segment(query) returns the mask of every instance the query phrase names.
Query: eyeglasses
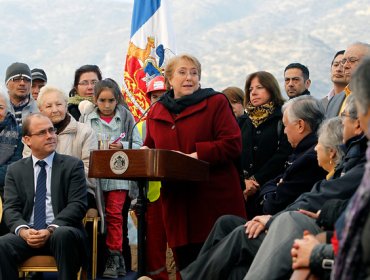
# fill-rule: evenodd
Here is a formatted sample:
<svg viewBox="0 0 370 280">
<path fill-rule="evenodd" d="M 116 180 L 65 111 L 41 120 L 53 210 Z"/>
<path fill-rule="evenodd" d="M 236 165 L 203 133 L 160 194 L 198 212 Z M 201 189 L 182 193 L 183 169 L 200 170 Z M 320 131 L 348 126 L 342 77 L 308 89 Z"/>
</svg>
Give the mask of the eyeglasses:
<svg viewBox="0 0 370 280">
<path fill-rule="evenodd" d="M 357 119 L 357 117 L 352 114 L 348 113 L 347 114 L 344 110 L 340 115 L 341 118 L 347 117 L 353 119 Z"/>
<path fill-rule="evenodd" d="M 94 86 L 98 83 L 98 80 L 93 80 L 87 81 L 89 80 L 84 80 L 80 82 L 79 81 L 78 85 L 85 86 L 91 85 Z"/>
<path fill-rule="evenodd" d="M 24 81 L 26 83 L 32 82 L 30 81 L 32 80 L 27 77 L 23 76 L 18 76 L 11 79 L 11 80 L 16 83 L 21 83 L 19 82 Z"/>
<path fill-rule="evenodd" d="M 350 57 L 348 58 L 344 58 L 341 60 L 341 64 L 343 65 L 347 62 L 350 64 L 352 64 L 360 60 L 359 58 L 354 57 Z"/>
<path fill-rule="evenodd" d="M 42 130 L 38 132 L 31 134 L 27 135 L 30 136 L 42 136 L 42 137 L 47 135 L 48 132 L 49 134 L 54 135 L 56 133 L 57 129 L 53 127 L 50 127 L 50 128 Z"/>
</svg>

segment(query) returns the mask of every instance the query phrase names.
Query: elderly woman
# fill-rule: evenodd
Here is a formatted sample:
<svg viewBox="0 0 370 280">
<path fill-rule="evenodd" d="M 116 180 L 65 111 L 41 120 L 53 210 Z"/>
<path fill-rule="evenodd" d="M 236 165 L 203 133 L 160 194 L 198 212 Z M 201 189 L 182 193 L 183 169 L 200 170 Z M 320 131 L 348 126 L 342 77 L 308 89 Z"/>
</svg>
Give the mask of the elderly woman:
<svg viewBox="0 0 370 280">
<path fill-rule="evenodd" d="M 165 73 L 167 88 L 171 88 L 155 106 L 149 112 L 147 119 L 147 134 L 144 145 L 150 148 L 174 150 L 194 158 L 210 162 L 210 172 L 209 181 L 200 183 L 186 182 L 164 182 L 161 190 L 163 218 L 169 245 L 173 250 L 176 264 L 180 270 L 185 267 L 196 258 L 216 219 L 225 214 L 231 214 L 245 217 L 244 203 L 237 169 L 234 163 L 241 151 L 241 136 L 236 120 L 225 96 L 209 88 L 200 89 L 201 66 L 198 60 L 193 56 L 185 54 L 173 58 L 168 62 Z"/>
<path fill-rule="evenodd" d="M 76 121 L 67 111 L 67 99 L 65 94 L 60 90 L 51 86 L 46 86 L 41 89 L 37 102 L 40 112 L 50 118 L 54 126 L 57 130 L 57 153 L 74 156 L 82 160 L 84 164 L 86 177 L 88 176 L 90 151 L 93 150 L 98 149 L 97 142 L 97 138 L 94 131 L 87 125 Z M 91 206 L 95 206 L 95 194 L 96 184 L 95 179 L 87 178 L 89 205 Z M 26 145 L 22 155 L 26 156 L 30 154 L 30 150 Z M 101 215 L 102 210 L 98 209 Z"/>
<path fill-rule="evenodd" d="M 21 140 L 22 138 L 22 134 L 14 116 L 9 110 L 9 101 L 7 95 L 0 92 L 0 157 L 0 195 L 3 199 L 4 185 L 4 180 L 8 165 L 16 161 L 22 157 L 23 144 Z"/>
<path fill-rule="evenodd" d="M 314 188 L 320 187 L 330 189 L 332 193 L 336 193 L 335 199 L 329 200 L 322 204 L 319 214 L 300 210 L 302 212 L 312 218 L 318 219 L 314 225 L 307 225 L 307 229 L 312 233 L 322 232 L 323 230 L 332 231 L 335 224 L 336 235 L 332 240 L 336 241 L 332 244 L 325 244 L 325 241 L 331 241 L 330 235 L 324 240 L 324 244 L 319 244 L 320 242 L 311 235 L 305 234 L 303 240 L 296 240 L 291 251 L 292 257 L 292 265 L 293 269 L 310 268 L 313 274 L 318 275 L 324 279 L 330 273 L 331 265 L 330 261 L 334 256 L 333 248 L 337 248 L 339 240 L 339 246 L 343 246 L 343 241 L 342 237 L 347 230 L 344 226 L 344 218 L 350 206 L 344 211 L 348 203 L 351 196 L 355 197 L 359 189 L 357 189 L 361 182 L 364 172 L 366 144 L 367 140 L 361 128 L 360 121 L 358 118 L 356 106 L 352 95 L 348 97 L 347 102 L 341 117 L 343 125 L 343 141 L 345 144 L 345 153 L 339 165 L 336 165 L 334 175 L 328 180 L 318 182 Z M 327 269 L 322 268 L 323 259 L 326 259 Z M 328 166 L 330 165 L 330 159 L 326 160 L 322 159 Z M 350 240 L 349 246 L 353 246 L 354 240 Z M 351 217 L 356 212 L 350 212 Z M 334 139 L 327 139 L 327 141 L 331 141 Z M 317 151 L 321 151 L 318 146 Z M 339 277 L 334 278 L 339 280 Z"/>
<path fill-rule="evenodd" d="M 81 101 L 86 100 L 93 102 L 93 97 L 95 84 L 99 81 L 102 80 L 102 76 L 101 71 L 97 65 L 83 65 L 75 71 L 73 87 L 69 93 L 70 98 L 68 100 L 68 112 L 73 116 L 75 120 L 79 121 L 81 114 L 78 107 Z"/>
<path fill-rule="evenodd" d="M 257 200 L 260 186 L 272 179 L 282 172 L 285 162 L 292 151 L 291 146 L 287 140 L 282 122 L 282 106 L 284 102 L 277 80 L 270 72 L 260 71 L 250 74 L 247 78 L 245 85 L 245 96 L 244 103 L 247 113 L 240 118 L 239 123 L 242 133 L 242 149 L 241 162 L 244 194 L 246 201 L 248 220 L 262 213 L 261 207 Z"/>
</svg>

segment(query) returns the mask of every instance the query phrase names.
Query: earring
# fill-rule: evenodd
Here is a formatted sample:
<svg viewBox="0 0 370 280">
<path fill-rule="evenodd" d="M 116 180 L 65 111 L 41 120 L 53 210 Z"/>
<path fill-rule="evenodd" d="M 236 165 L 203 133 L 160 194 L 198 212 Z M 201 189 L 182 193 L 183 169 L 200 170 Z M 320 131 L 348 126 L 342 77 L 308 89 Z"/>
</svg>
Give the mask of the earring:
<svg viewBox="0 0 370 280">
<path fill-rule="evenodd" d="M 331 159 L 330 158 L 329 164 L 332 165 L 333 163 Z"/>
</svg>

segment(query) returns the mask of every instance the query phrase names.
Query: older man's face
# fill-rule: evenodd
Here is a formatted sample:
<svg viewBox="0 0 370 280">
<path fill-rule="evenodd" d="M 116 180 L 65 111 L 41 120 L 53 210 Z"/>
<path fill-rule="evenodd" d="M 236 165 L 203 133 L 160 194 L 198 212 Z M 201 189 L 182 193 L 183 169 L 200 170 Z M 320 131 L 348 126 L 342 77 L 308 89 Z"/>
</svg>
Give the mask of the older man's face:
<svg viewBox="0 0 370 280">
<path fill-rule="evenodd" d="M 299 144 L 303 137 L 301 133 L 300 132 L 300 123 L 298 123 L 302 120 L 290 121 L 288 117 L 288 112 L 289 108 L 286 108 L 286 109 L 283 114 L 283 119 L 282 119 L 284 126 L 284 132 L 287 136 L 288 141 L 294 149 L 295 148 L 296 148 L 298 144 Z"/>
<path fill-rule="evenodd" d="M 349 83 L 352 75 L 364 56 L 366 55 L 366 48 L 360 45 L 353 45 L 349 47 L 348 47 L 344 54 L 344 55 L 341 61 L 343 66 L 344 77 L 345 77 L 347 83 Z"/>
</svg>

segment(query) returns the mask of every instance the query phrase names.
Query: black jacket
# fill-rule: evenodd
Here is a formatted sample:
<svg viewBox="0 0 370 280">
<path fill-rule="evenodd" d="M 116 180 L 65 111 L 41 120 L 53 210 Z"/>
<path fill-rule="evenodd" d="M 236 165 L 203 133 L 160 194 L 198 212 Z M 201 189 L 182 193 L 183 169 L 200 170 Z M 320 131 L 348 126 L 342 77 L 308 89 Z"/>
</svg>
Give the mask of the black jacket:
<svg viewBox="0 0 370 280">
<path fill-rule="evenodd" d="M 295 200 L 299 195 L 312 189 L 315 182 L 324 178 L 326 173 L 322 168 L 318 166 L 316 151 L 314 149 L 317 143 L 317 137 L 315 133 L 311 133 L 301 140 L 289 158 L 285 171 L 274 179 L 269 181 L 261 187 L 259 200 L 260 200 L 263 206 L 263 213 L 272 215 L 282 210 Z"/>
<path fill-rule="evenodd" d="M 346 144 L 346 152 L 341 162 L 336 169 L 335 173 L 331 179 L 318 181 L 313 187 L 311 191 L 302 194 L 282 212 L 289 211 L 293 211 L 299 209 L 304 209 L 313 212 L 320 210 L 325 202 L 331 199 L 349 200 L 355 192 L 360 184 L 364 173 L 364 169 L 366 161 L 366 156 L 365 154 L 367 146 L 367 140 L 365 136 L 355 137 L 349 140 Z M 273 216 L 268 222 L 266 226 L 268 228 L 271 223 L 280 212 Z"/>
<path fill-rule="evenodd" d="M 256 128 L 255 128 L 248 115 L 241 116 L 238 121 L 242 134 L 242 147 L 241 166 L 247 177 L 254 176 L 257 181 L 261 186 L 269 180 L 274 178 L 281 173 L 284 167 L 284 164 L 288 157 L 292 152 L 291 146 L 284 132 L 284 127 L 282 123 L 282 115 L 281 108 L 279 105 L 267 119 Z"/>
<path fill-rule="evenodd" d="M 279 105 L 267 119 L 256 128 L 252 123 L 248 115 L 244 115 L 239 118 L 238 122 L 241 129 L 242 137 L 241 172 L 241 179 L 242 189 L 245 189 L 244 177 L 246 179 L 253 176 L 261 186 L 266 182 L 274 178 L 283 171 L 285 162 L 293 150 L 284 133 L 284 127 L 282 123 L 282 115 L 281 108 Z M 246 202 L 246 209 L 249 220 L 257 215 L 262 214 L 261 205 L 257 202 L 258 195 L 258 191 L 255 195 L 249 196 Z"/>
</svg>

